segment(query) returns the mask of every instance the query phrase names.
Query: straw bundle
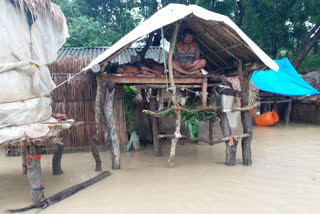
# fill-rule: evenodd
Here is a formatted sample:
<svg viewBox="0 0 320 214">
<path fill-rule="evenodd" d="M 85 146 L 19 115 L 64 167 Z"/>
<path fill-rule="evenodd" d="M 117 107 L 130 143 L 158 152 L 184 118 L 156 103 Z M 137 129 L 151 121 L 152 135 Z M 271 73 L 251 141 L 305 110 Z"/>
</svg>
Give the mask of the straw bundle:
<svg viewBox="0 0 320 214">
<path fill-rule="evenodd" d="M 95 105 L 96 82 L 93 74 L 87 74 L 83 73 L 68 82 L 60 87 L 53 91 L 52 96 L 53 102 L 52 107 L 54 113 L 62 113 L 75 120 L 85 122 L 85 125 L 79 127 L 71 130 L 69 134 L 68 139 L 65 143 L 68 146 L 76 147 L 81 146 L 89 146 L 94 134 L 95 117 L 94 114 L 95 110 L 94 103 Z M 85 57 L 87 58 L 77 59 L 71 58 L 62 60 L 62 61 L 53 63 L 49 67 L 53 79 L 56 84 L 58 84 L 66 80 L 80 71 L 90 63 L 90 57 Z M 102 132 L 99 139 L 103 139 L 104 133 Z M 101 130 L 105 130 L 103 124 L 101 124 Z"/>
<path fill-rule="evenodd" d="M 257 100 L 258 102 L 259 98 L 259 89 L 255 86 L 253 82 L 251 80 L 251 100 L 250 105 L 254 105 Z M 236 77 L 227 77 L 226 79 L 230 82 L 232 83 L 232 87 L 236 90 L 241 91 L 240 81 L 238 76 Z M 237 98 L 237 103 L 240 107 L 240 98 Z"/>
<path fill-rule="evenodd" d="M 64 16 L 60 8 L 60 7 L 53 3 L 49 0 L 10 0 L 11 4 L 12 2 L 16 7 L 20 8 L 21 12 L 24 16 L 26 15 L 26 11 L 30 12 L 30 14 L 33 20 L 36 20 L 37 15 L 39 14 L 43 16 L 47 14 L 53 19 L 54 23 L 58 26 L 61 32 L 64 20 Z"/>
</svg>

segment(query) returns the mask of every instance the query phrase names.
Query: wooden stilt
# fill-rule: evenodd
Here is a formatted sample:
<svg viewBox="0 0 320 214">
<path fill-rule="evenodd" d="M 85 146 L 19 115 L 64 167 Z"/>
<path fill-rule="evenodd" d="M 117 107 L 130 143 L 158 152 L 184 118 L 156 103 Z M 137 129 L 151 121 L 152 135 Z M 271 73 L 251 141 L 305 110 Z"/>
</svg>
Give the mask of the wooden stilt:
<svg viewBox="0 0 320 214">
<path fill-rule="evenodd" d="M 53 176 L 54 175 L 58 175 L 63 174 L 63 172 L 61 166 L 62 152 L 63 154 L 64 145 L 57 144 L 57 148 L 53 156 L 52 163 Z"/>
<path fill-rule="evenodd" d="M 248 166 L 252 164 L 251 153 L 252 130 L 252 123 L 251 116 L 249 111 L 245 111 L 241 112 L 241 120 L 243 128 L 243 133 L 245 134 L 249 134 L 248 138 L 243 139 L 241 144 L 242 146 L 242 151 L 243 165 Z M 242 60 L 238 60 L 238 70 L 240 78 L 241 92 L 242 92 L 241 101 L 241 106 L 244 107 L 248 106 L 249 90 L 249 81 L 250 81 L 247 69 L 243 70 Z"/>
<path fill-rule="evenodd" d="M 209 121 L 209 129 L 208 140 L 212 142 L 214 139 L 213 134 L 214 126 L 214 122 L 216 121 L 210 120 Z M 212 107 L 214 104 L 214 100 L 212 99 L 210 99 L 209 103 Z"/>
<path fill-rule="evenodd" d="M 203 107 L 206 107 L 207 105 L 207 90 L 208 84 L 206 81 L 202 83 L 202 103 Z"/>
<path fill-rule="evenodd" d="M 117 133 L 117 134 L 120 146 L 120 151 L 122 152 L 126 152 L 126 149 L 128 141 L 127 124 L 126 113 L 123 107 L 124 101 L 125 91 L 122 85 L 116 85 L 115 87 L 115 91 L 113 108 L 113 112 Z"/>
<path fill-rule="evenodd" d="M 153 153 L 155 157 L 161 156 L 161 147 L 159 138 L 157 137 L 159 134 L 159 118 L 155 117 L 152 117 L 151 119 L 152 123 L 152 127 L 153 143 Z M 158 107 L 157 103 L 157 99 L 156 98 L 158 90 L 153 88 L 150 101 L 150 110 L 155 111 L 157 111 Z"/>
<path fill-rule="evenodd" d="M 105 97 L 104 110 L 104 115 L 106 123 L 108 128 L 112 143 L 112 150 L 111 148 L 112 156 L 112 169 L 116 170 L 121 168 L 120 167 L 120 147 L 118 138 L 117 133 L 115 122 L 113 115 L 113 104 L 115 91 L 115 87 L 114 83 L 108 82 L 106 89 Z"/>
<path fill-rule="evenodd" d="M 24 176 L 25 175 L 27 175 L 27 163 L 26 148 L 26 144 L 23 144 L 21 147 L 22 164 L 22 168 Z"/>
<path fill-rule="evenodd" d="M 236 154 L 238 141 L 234 141 L 232 145 L 229 144 L 229 142 L 226 142 L 226 155 L 225 164 L 229 166 L 232 166 L 236 164 Z M 227 114 L 223 112 L 224 113 L 220 113 L 218 117 L 220 118 L 220 126 L 224 137 L 228 137 L 232 136 L 232 133 L 227 116 Z"/>
<path fill-rule="evenodd" d="M 176 23 L 175 28 L 172 36 L 168 58 L 168 67 L 169 73 L 170 85 L 172 92 L 172 100 L 175 106 L 175 107 L 179 107 L 179 105 L 176 96 L 177 91 L 175 85 L 174 81 L 172 64 L 173 52 L 175 44 L 179 29 L 181 23 L 177 22 Z M 180 112 L 177 108 L 176 115 L 177 113 L 176 122 L 175 136 L 176 137 L 171 140 L 171 145 L 170 156 L 168 161 L 169 167 L 174 167 L 175 165 L 175 157 L 176 145 L 180 137 L 181 117 L 181 109 Z"/>
<path fill-rule="evenodd" d="M 29 148 L 27 160 L 27 177 L 31 187 L 32 202 L 35 203 L 40 202 L 44 197 L 41 172 L 40 158 L 34 158 L 37 157 L 35 156 L 40 154 L 40 152 L 39 148 L 33 145 L 29 147 Z"/>
<path fill-rule="evenodd" d="M 287 105 L 287 108 L 285 110 L 285 118 L 284 119 L 286 124 L 288 124 L 290 121 L 290 115 L 292 107 L 292 101 L 291 98 Z"/>
<path fill-rule="evenodd" d="M 97 87 L 97 91 L 95 101 L 95 123 L 96 121 L 95 128 L 95 134 L 92 141 L 91 142 L 92 153 L 96 163 L 96 167 L 95 171 L 100 171 L 102 170 L 101 161 L 97 147 L 96 142 L 100 141 L 99 140 L 100 132 L 100 127 L 101 109 L 101 101 L 103 90 L 103 89 L 101 77 L 102 76 L 96 75 Z"/>
</svg>

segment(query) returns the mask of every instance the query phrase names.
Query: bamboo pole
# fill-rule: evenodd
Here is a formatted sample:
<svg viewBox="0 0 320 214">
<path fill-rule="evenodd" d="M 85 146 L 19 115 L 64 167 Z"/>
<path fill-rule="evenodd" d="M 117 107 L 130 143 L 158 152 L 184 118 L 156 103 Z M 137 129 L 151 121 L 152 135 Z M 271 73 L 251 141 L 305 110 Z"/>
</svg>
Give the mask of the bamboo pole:
<svg viewBox="0 0 320 214">
<path fill-rule="evenodd" d="M 171 41 L 168 59 L 168 65 L 170 84 L 172 92 L 172 100 L 174 104 L 175 108 L 179 106 L 178 102 L 176 98 L 176 92 L 177 94 L 176 88 L 174 83 L 173 70 L 172 65 L 173 53 L 178 33 L 180 27 L 180 23 L 176 22 L 175 28 L 172 36 Z M 179 111 L 178 109 L 176 120 L 175 138 L 172 139 L 171 142 L 170 156 L 168 162 L 169 167 L 174 167 L 175 165 L 175 157 L 176 145 L 181 135 L 180 133 L 181 121 L 181 110 Z"/>
</svg>

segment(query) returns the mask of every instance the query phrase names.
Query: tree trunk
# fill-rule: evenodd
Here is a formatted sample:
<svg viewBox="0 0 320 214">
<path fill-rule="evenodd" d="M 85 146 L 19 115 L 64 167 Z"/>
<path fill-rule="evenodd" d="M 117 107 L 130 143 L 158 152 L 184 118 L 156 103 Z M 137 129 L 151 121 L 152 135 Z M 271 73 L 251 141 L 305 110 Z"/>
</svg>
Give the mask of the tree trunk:
<svg viewBox="0 0 320 214">
<path fill-rule="evenodd" d="M 318 41 L 319 41 L 320 37 L 320 20 L 313 28 L 305 38 L 301 44 L 296 57 L 292 64 L 297 71 L 300 65 L 303 61 L 305 57 Z"/>
<path fill-rule="evenodd" d="M 125 92 L 123 86 L 116 85 L 115 90 L 114 100 L 113 109 L 113 113 L 116 126 L 117 135 L 119 140 L 120 146 L 120 151 L 122 152 L 126 152 L 126 149 L 128 141 L 127 124 L 126 113 L 123 107 L 124 101 Z"/>
<path fill-rule="evenodd" d="M 32 202 L 35 203 L 40 202 L 44 197 L 42 182 L 41 169 L 40 160 L 32 158 L 30 158 L 40 154 L 40 158 L 41 156 L 39 147 L 38 147 L 32 145 L 29 149 L 29 154 L 27 158 L 27 177 L 31 187 Z"/>
<path fill-rule="evenodd" d="M 244 165 L 248 166 L 252 164 L 251 153 L 252 130 L 252 123 L 251 116 L 249 111 L 244 111 L 242 112 L 241 113 L 241 120 L 243 128 L 243 132 L 244 134 L 248 134 L 250 135 L 246 138 L 242 139 L 242 151 L 243 165 Z M 240 59 L 238 62 L 238 69 L 240 78 L 241 92 L 242 90 L 241 99 L 241 106 L 244 107 L 248 106 L 248 102 L 249 92 L 249 81 L 250 81 L 247 70 L 243 71 L 242 62 Z"/>
<path fill-rule="evenodd" d="M 113 115 L 113 103 L 114 99 L 115 89 L 114 83 L 109 82 L 106 88 L 105 98 L 104 109 L 104 115 L 106 123 L 107 126 L 109 131 L 108 132 L 110 135 L 112 143 L 111 154 L 112 152 L 112 169 L 116 170 L 121 168 L 120 167 L 120 147 L 118 138 L 117 133 L 115 121 Z"/>
</svg>

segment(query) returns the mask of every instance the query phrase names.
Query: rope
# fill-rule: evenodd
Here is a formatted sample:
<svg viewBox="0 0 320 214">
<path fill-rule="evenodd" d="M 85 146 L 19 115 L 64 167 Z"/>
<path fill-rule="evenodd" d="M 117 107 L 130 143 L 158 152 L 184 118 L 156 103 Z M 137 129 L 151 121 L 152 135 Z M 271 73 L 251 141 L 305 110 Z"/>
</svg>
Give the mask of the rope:
<svg viewBox="0 0 320 214">
<path fill-rule="evenodd" d="M 31 191 L 40 191 L 45 189 L 42 185 L 41 187 L 33 188 L 31 188 Z"/>
</svg>

